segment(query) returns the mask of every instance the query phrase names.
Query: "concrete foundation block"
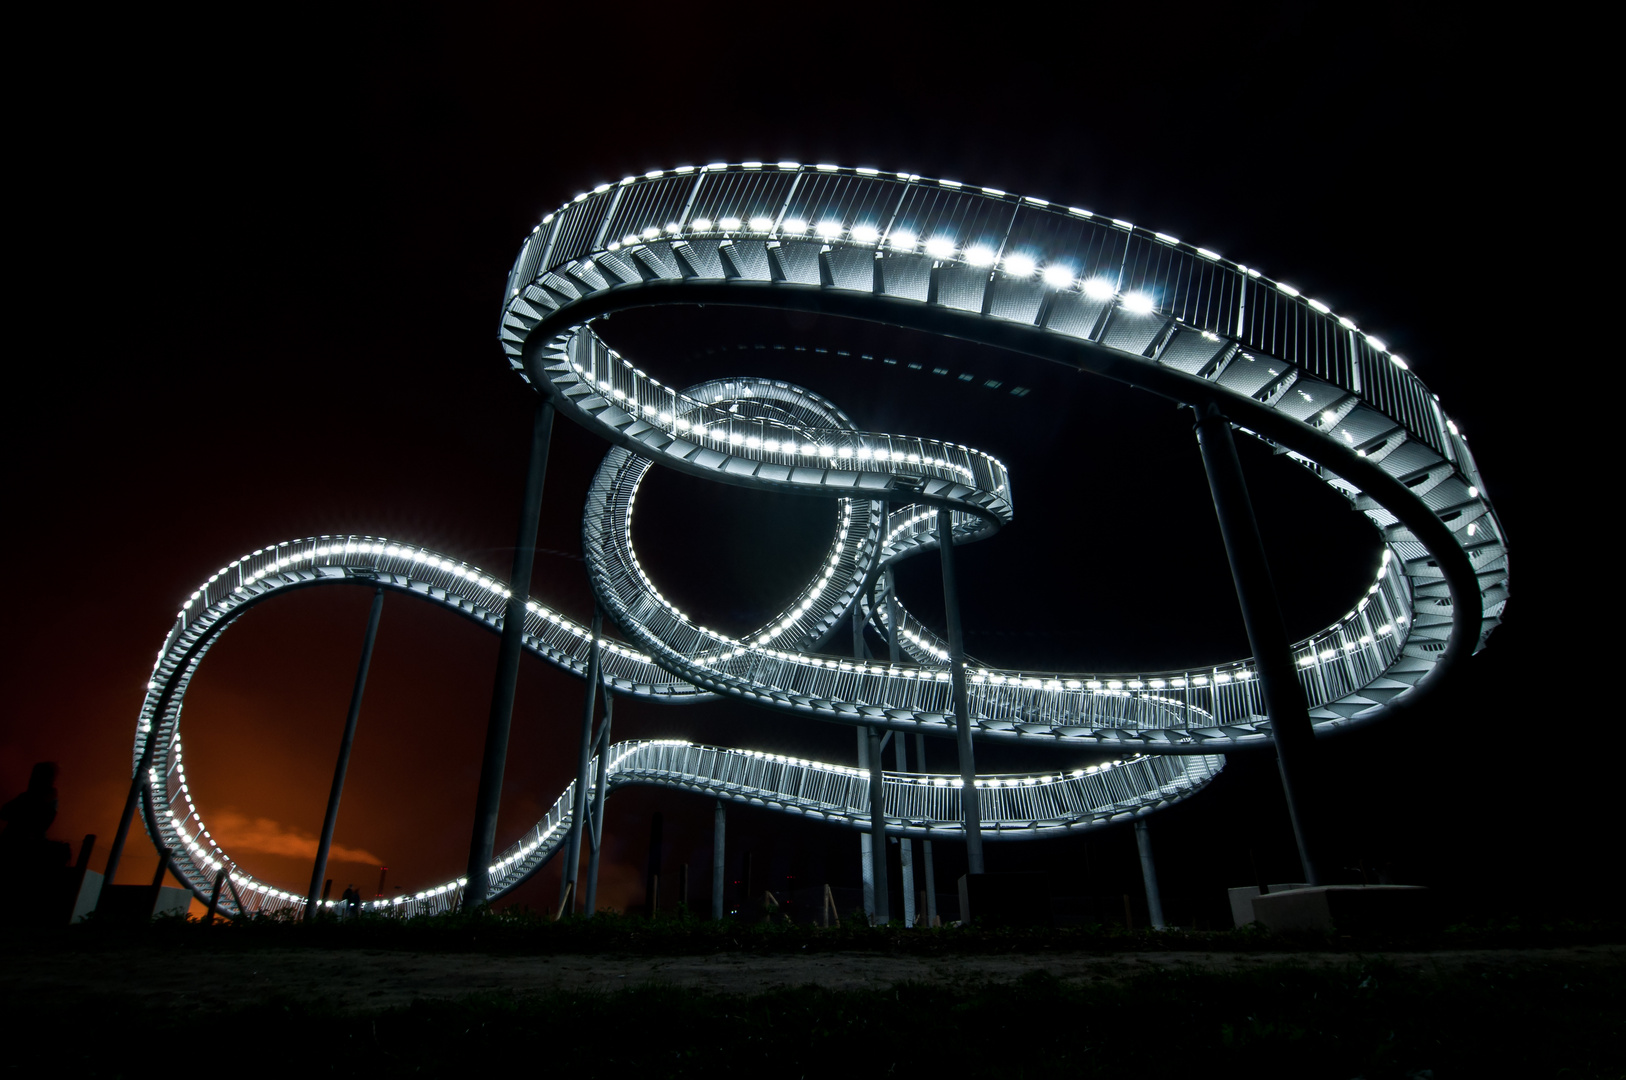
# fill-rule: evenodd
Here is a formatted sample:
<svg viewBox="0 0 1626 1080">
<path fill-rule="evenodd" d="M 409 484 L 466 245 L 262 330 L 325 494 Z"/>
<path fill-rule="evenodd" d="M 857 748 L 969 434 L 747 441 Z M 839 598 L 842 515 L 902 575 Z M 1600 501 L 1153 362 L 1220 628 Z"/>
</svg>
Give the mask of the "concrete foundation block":
<svg viewBox="0 0 1626 1080">
<path fill-rule="evenodd" d="M 1306 931 L 1350 933 L 1388 932 L 1427 929 L 1434 923 L 1431 895 L 1427 889 L 1414 886 L 1373 886 L 1348 885 L 1308 887 L 1270 893 L 1252 899 L 1254 918 L 1275 933 Z"/>
</svg>

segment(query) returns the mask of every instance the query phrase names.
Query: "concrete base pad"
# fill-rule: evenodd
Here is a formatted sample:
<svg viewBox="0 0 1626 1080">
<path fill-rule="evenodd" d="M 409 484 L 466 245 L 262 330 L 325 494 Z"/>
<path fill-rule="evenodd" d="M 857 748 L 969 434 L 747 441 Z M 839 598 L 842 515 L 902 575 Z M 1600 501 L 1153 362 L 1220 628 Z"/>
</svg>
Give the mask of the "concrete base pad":
<svg viewBox="0 0 1626 1080">
<path fill-rule="evenodd" d="M 1238 929 L 1252 924 L 1256 919 L 1252 902 L 1262 894 L 1259 886 L 1246 886 L 1227 889 L 1234 925 Z M 1275 893 L 1308 887 L 1307 883 L 1293 883 L 1291 884 L 1274 884 L 1266 886 L 1262 893 Z"/>
<path fill-rule="evenodd" d="M 1298 888 L 1256 897 L 1252 902 L 1254 918 L 1272 932 L 1317 931 L 1348 933 L 1385 932 L 1428 929 L 1435 922 L 1430 892 L 1423 887 L 1382 885 L 1374 886 L 1347 885 Z"/>
</svg>

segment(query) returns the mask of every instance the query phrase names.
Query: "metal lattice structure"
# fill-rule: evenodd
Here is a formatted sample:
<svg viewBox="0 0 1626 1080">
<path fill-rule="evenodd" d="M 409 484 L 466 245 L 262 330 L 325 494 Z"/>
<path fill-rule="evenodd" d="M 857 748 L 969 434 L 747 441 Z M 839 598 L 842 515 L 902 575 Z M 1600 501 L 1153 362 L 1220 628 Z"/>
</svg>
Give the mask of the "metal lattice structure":
<svg viewBox="0 0 1626 1080">
<path fill-rule="evenodd" d="M 207 896 L 216 872 L 226 868 L 248 915 L 303 906 L 305 897 L 254 877 L 214 840 L 191 794 L 179 728 L 183 697 L 200 662 L 221 633 L 249 608 L 290 592 L 317 586 L 365 584 L 437 604 L 492 630 L 499 629 L 507 588 L 477 567 L 425 549 L 372 537 L 317 537 L 265 547 L 220 569 L 186 602 L 150 684 L 138 743 L 154 730 L 161 747 L 146 776 L 146 823 L 151 834 L 170 854 L 172 868 L 201 897 Z M 869 774 L 864 770 L 755 752 L 666 741 L 615 743 L 606 761 L 606 791 L 630 784 L 649 784 L 796 813 L 855 828 L 867 826 Z M 1065 773 L 983 777 L 985 817 L 990 838 L 1021 839 L 1105 826 L 1175 802 L 1204 786 L 1223 766 L 1219 757 L 1134 757 Z M 889 773 L 884 778 L 890 831 L 951 839 L 962 834 L 957 776 Z M 494 896 L 512 890 L 536 872 L 557 852 L 572 823 L 574 781 L 541 819 L 494 859 L 491 869 Z M 674 679 L 646 655 L 606 638 L 600 644 L 603 676 L 619 692 L 677 702 L 709 699 L 715 695 Z M 587 627 L 532 600 L 524 640 L 527 651 L 578 677 L 588 672 L 590 636 Z M 462 881 L 453 879 L 388 904 L 373 902 L 367 906 L 415 914 L 444 910 L 458 902 Z M 237 898 L 227 896 L 222 910 L 239 913 Z"/>
<path fill-rule="evenodd" d="M 614 691 L 676 702 L 728 695 L 775 711 L 863 727 L 953 735 L 956 721 L 946 643 L 900 607 L 893 627 L 880 576 L 895 561 L 940 546 L 937 510 L 950 510 L 955 546 L 992 535 L 1014 513 L 1005 465 L 978 449 L 916 436 L 861 432 L 836 403 L 787 382 L 750 376 L 673 389 L 602 342 L 592 321 L 622 309 L 652 305 L 729 304 L 828 313 L 968 339 L 1142 387 L 1189 405 L 1218 407 L 1237 428 L 1274 444 L 1350 501 L 1381 533 L 1384 557 L 1366 594 L 1343 618 L 1291 646 L 1312 723 L 1322 734 L 1397 712 L 1484 643 L 1507 601 L 1507 546 L 1466 441 L 1407 363 L 1345 317 L 1248 267 L 1161 233 L 1031 197 L 906 174 L 784 162 L 657 170 L 579 195 L 532 230 L 509 276 L 499 335 L 513 367 L 560 411 L 614 444 L 592 481 L 582 526 L 594 593 L 632 644 L 602 640 L 603 678 Z M 1253 657 L 1199 670 L 1059 674 L 968 664 L 968 720 L 977 737 L 1122 756 L 1105 771 L 980 780 L 990 839 L 1093 827 L 1185 797 L 1213 777 L 1224 753 L 1271 737 Z M 323 537 L 264 548 L 223 568 L 185 602 L 157 663 L 136 735 L 138 764 L 150 736 L 164 751 L 144 777 L 147 825 L 200 896 L 220 867 L 263 906 L 300 901 L 239 872 L 204 830 L 185 786 L 178 731 L 181 696 L 211 640 L 245 608 L 293 587 L 361 580 L 446 606 L 498 631 L 509 592 L 499 579 L 431 551 L 366 537 Z M 826 561 L 788 607 L 752 633 L 733 637 L 696 624 L 654 586 L 634 553 L 630 527 L 640 482 L 654 463 L 720 482 L 838 499 L 842 510 Z M 605 784 L 654 783 L 859 825 L 870 780 L 857 770 L 675 742 L 612 746 Z M 887 829 L 950 836 L 959 828 L 956 778 L 887 774 Z M 574 784 L 547 815 L 491 865 L 491 895 L 513 888 L 551 857 L 570 821 Z M 588 671 L 589 630 L 532 599 L 527 606 L 524 648 L 579 676 Z M 875 662 L 818 651 L 854 610 L 903 647 L 907 662 Z M 410 910 L 433 910 L 454 902 L 461 878 L 415 896 Z"/>
</svg>

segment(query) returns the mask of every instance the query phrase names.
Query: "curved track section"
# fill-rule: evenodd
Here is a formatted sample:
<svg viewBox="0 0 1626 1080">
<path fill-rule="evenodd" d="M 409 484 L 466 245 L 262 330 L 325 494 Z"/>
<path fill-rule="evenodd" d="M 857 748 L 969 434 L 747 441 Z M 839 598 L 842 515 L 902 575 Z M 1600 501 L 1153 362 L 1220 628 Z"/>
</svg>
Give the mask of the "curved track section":
<svg viewBox="0 0 1626 1080">
<path fill-rule="evenodd" d="M 144 788 L 143 813 L 150 836 L 168 853 L 173 871 L 201 898 L 207 898 L 216 872 L 226 868 L 242 902 L 223 897 L 227 913 L 271 913 L 303 904 L 303 898 L 245 872 L 211 834 L 191 793 L 180 735 L 183 696 L 208 649 L 239 616 L 259 603 L 300 589 L 325 585 L 379 587 L 434 603 L 495 632 L 501 629 L 507 587 L 475 566 L 417 547 L 373 537 L 312 537 L 262 548 L 221 568 L 185 601 L 156 661 L 138 724 L 135 761 L 149 735 L 159 742 Z M 654 784 L 810 816 L 859 829 L 868 825 L 868 774 L 850 767 L 677 742 L 617 743 L 607 764 L 607 791 L 630 783 Z M 1221 758 L 1134 758 L 1064 773 L 982 778 L 985 837 L 1018 839 L 1102 826 L 1170 804 L 1203 787 L 1223 766 Z M 948 838 L 960 834 L 958 776 L 888 773 L 885 780 L 889 831 Z M 713 694 L 670 675 L 648 655 L 619 642 L 601 638 L 603 678 L 614 691 L 675 703 L 710 699 Z M 514 888 L 547 863 L 568 831 L 575 783 L 569 785 L 545 816 L 498 856 L 492 868 L 493 898 Z M 532 599 L 528 604 L 525 649 L 564 670 L 583 678 L 588 667 L 589 630 Z M 453 879 L 392 906 L 408 915 L 443 910 L 455 905 L 462 883 Z M 814 603 L 794 620 L 798 640 L 828 633 L 823 608 Z M 850 604 L 863 574 L 849 572 L 848 586 L 830 590 Z"/>
<path fill-rule="evenodd" d="M 782 642 L 639 627 L 640 588 L 629 550 L 619 552 L 613 501 L 636 488 L 634 456 L 728 483 L 887 501 L 895 507 L 875 562 L 936 544 L 929 507 L 952 508 L 957 544 L 985 535 L 1011 517 L 1009 478 L 999 460 L 967 446 L 832 427 L 788 440 L 759 419 L 731 412 L 733 402 L 673 390 L 604 345 L 591 321 L 620 309 L 663 304 L 736 304 L 835 314 L 976 341 L 1118 380 L 1194 405 L 1213 402 L 1239 428 L 1278 447 L 1342 494 L 1380 530 L 1385 550 L 1370 587 L 1345 616 L 1294 647 L 1316 729 L 1324 733 L 1403 709 L 1420 688 L 1482 646 L 1507 601 L 1507 546 L 1466 441 L 1408 365 L 1376 337 L 1289 286 L 1174 237 L 1043 200 L 913 175 L 784 162 L 657 170 L 583 193 L 534 228 L 510 274 L 499 335 L 515 369 L 568 415 L 616 444 L 628 456 L 606 462 L 587 517 L 609 549 L 593 568 L 598 591 L 649 655 L 693 684 L 793 712 L 874 725 L 948 731 L 948 674 L 811 656 Z M 1160 752 L 1205 753 L 1269 738 L 1249 659 L 1202 670 L 1087 674 L 973 670 L 972 709 L 981 734 Z M 934 658 L 928 635 L 914 628 L 916 660 Z"/>
</svg>

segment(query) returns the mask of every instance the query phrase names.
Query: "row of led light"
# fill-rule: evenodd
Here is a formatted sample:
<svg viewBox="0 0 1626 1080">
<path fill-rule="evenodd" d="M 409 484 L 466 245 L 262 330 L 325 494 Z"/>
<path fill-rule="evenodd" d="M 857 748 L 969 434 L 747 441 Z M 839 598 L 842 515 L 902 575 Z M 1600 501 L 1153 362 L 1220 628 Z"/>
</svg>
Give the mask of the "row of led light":
<svg viewBox="0 0 1626 1080">
<path fill-rule="evenodd" d="M 1186 687 L 1187 677 L 1118 680 L 1038 678 L 1001 672 L 983 668 L 970 673 L 970 681 L 979 684 L 985 683 L 997 686 L 1009 685 L 1026 689 L 1041 689 L 1049 691 L 1078 690 L 1117 692 Z M 904 625 L 900 632 L 924 651 L 946 662 L 950 654 Z M 1214 683 L 1225 684 L 1234 680 L 1247 681 L 1253 678 L 1253 672 L 1245 668 L 1234 672 L 1216 671 L 1211 678 Z M 1211 676 L 1199 674 L 1191 677 L 1190 684 L 1196 686 L 1208 686 Z"/>
<path fill-rule="evenodd" d="M 830 460 L 896 462 L 947 469 L 969 480 L 976 479 L 972 468 L 945 459 L 863 445 L 856 448 L 788 439 L 763 438 L 726 429 L 734 420 L 726 415 L 712 421 L 692 421 L 648 403 L 638 405 L 635 395 L 614 386 L 609 378 L 600 379 L 573 361 L 572 367 L 582 380 L 642 413 L 644 419 L 667 429 L 670 433 L 687 435 L 716 444 L 787 455 Z"/>
<path fill-rule="evenodd" d="M 755 758 L 857 777 L 868 776 L 865 770 L 750 750 L 728 752 Z M 495 875 L 505 873 L 509 867 L 529 857 L 560 827 L 559 821 L 539 832 L 536 839 L 496 862 L 488 870 Z M 467 879 L 461 877 L 412 895 L 372 902 L 369 907 L 380 908 L 425 900 L 450 893 L 467 885 Z M 1054 776 L 977 779 L 974 785 L 979 788 L 1016 787 L 1062 782 L 1068 777 Z M 234 883 L 280 900 L 298 902 L 305 898 L 262 882 L 246 874 L 232 873 Z M 957 778 L 888 774 L 895 781 L 942 787 L 963 787 L 963 779 Z M 1075 778 L 1104 771 L 1125 762 L 1119 761 L 1076 770 L 1071 775 Z M 212 858 L 206 849 L 192 841 L 186 841 L 212 869 L 219 870 L 223 865 Z M 624 751 L 609 764 L 612 769 L 618 766 L 641 747 L 635 746 Z M 661 746 L 691 746 L 679 740 L 659 740 L 641 744 Z M 178 836 L 183 821 L 172 813 Z M 327 907 L 335 907 L 335 901 L 323 901 Z M 207 829 L 199 833 L 208 838 Z"/>
<path fill-rule="evenodd" d="M 389 558 L 407 559 L 427 567 L 441 570 L 484 590 L 493 597 L 508 599 L 513 594 L 503 584 L 470 565 L 421 549 L 378 540 L 347 538 L 343 544 L 321 544 L 312 549 L 280 557 L 243 577 L 246 586 L 300 563 L 325 558 L 355 555 L 382 555 Z M 588 632 L 575 624 L 561 619 L 533 600 L 527 602 L 528 609 L 559 624 L 580 638 L 588 638 Z M 626 657 L 648 663 L 651 658 L 628 649 L 609 639 L 601 639 L 601 646 Z M 263 548 L 223 569 L 222 573 L 248 559 L 263 554 Z M 183 606 L 187 607 L 203 593 L 199 589 Z M 238 592 L 246 593 L 246 588 L 238 588 Z"/>
<path fill-rule="evenodd" d="M 1256 269 L 1232 262 L 1237 271 L 1257 280 L 1265 281 L 1287 296 L 1302 300 L 1315 311 L 1336 319 L 1347 330 L 1360 332 L 1356 323 L 1346 317 L 1336 315 L 1325 303 L 1303 296 L 1295 287 L 1266 278 Z M 710 232 L 714 226 L 724 232 L 741 231 L 744 226 L 757 233 L 773 232 L 773 218 L 757 216 L 745 220 L 730 216 L 713 221 L 699 217 L 690 223 L 697 231 Z M 1177 236 L 1151 231 L 1157 239 L 1172 246 L 1186 246 L 1201 257 L 1216 262 L 1230 262 L 1214 251 L 1193 245 L 1183 245 Z M 970 265 L 992 265 L 997 255 L 983 244 L 966 249 Z M 1387 355 L 1398 368 L 1409 369 L 1405 359 L 1389 352 L 1385 341 L 1363 332 L 1363 336 L 1372 350 Z M 937 259 L 954 258 L 955 240 L 949 237 L 935 237 L 926 243 L 940 242 L 935 253 L 929 245 L 925 252 Z M 881 233 L 871 225 L 859 224 L 849 232 L 858 243 L 881 243 Z M 823 239 L 835 239 L 848 230 L 838 221 L 822 221 L 811 229 Z M 1004 268 L 1015 277 L 1030 277 L 1038 265 L 1030 256 L 1012 255 L 1017 261 L 1015 268 Z M 1069 288 L 1075 280 L 1066 267 L 1058 267 L 1054 281 L 1046 268 L 1046 282 L 1058 288 Z M 684 166 L 671 170 L 650 170 L 642 178 L 654 180 L 667 175 L 689 175 L 697 171 L 693 166 Z M 648 226 L 639 234 L 630 234 L 619 243 L 635 243 L 661 237 L 663 230 Z M 890 247 L 894 238 L 909 245 L 898 250 L 913 250 L 920 238 L 901 229 L 885 238 Z M 809 231 L 809 223 L 798 218 L 783 222 L 780 230 L 799 235 Z M 1060 214 L 1059 204 L 1027 195 L 1022 202 Z M 1144 304 L 1146 313 L 1151 312 L 1150 298 L 1137 297 L 1132 308 L 1125 296 L 1125 310 L 1135 311 Z M 1095 213 L 1076 207 L 1067 207 L 1067 214 L 1093 220 Z M 1010 194 L 999 188 L 981 187 L 982 193 L 999 199 Z M 918 174 L 899 172 L 892 174 L 898 179 L 916 183 L 923 178 Z M 936 184 L 956 191 L 967 187 L 959 182 L 939 179 Z M 775 165 L 783 171 L 798 170 L 806 167 L 796 162 L 780 162 Z M 821 164 L 811 167 L 819 172 L 840 172 L 840 166 Z M 681 226 L 669 222 L 664 230 L 667 235 L 681 235 Z M 724 171 L 730 166 L 715 162 L 698 171 Z M 1110 219 L 1113 224 L 1130 231 L 1137 227 L 1123 219 Z M 539 232 L 542 226 L 550 224 L 559 211 L 548 214 L 532 232 Z M 880 176 L 878 169 L 853 169 L 859 176 Z M 740 165 L 747 170 L 762 169 L 763 163 L 753 162 Z M 624 177 L 618 186 L 635 184 L 639 177 Z M 600 184 L 591 194 L 600 194 L 609 190 L 612 185 Z M 579 193 L 571 203 L 585 202 L 591 193 Z M 977 248 L 977 258 L 987 262 L 972 262 L 969 253 Z M 1096 298 L 1106 299 L 1117 293 L 1114 285 L 1112 292 Z M 560 211 L 572 204 L 561 205 Z"/>
<path fill-rule="evenodd" d="M 466 580 L 497 597 L 508 598 L 511 594 L 501 583 L 484 574 L 476 568 L 420 549 L 406 547 L 385 541 L 360 538 L 346 538 L 343 544 L 319 544 L 315 547 L 281 556 L 243 576 L 243 584 L 234 591 L 246 595 L 248 586 L 298 564 L 325 558 L 341 558 L 353 555 L 381 555 L 392 558 L 401 558 L 448 572 L 455 577 Z M 265 553 L 266 549 L 258 549 L 249 555 L 235 560 L 212 577 L 183 603 L 183 611 L 191 608 L 194 602 L 203 597 L 207 586 L 232 569 Z"/>
<path fill-rule="evenodd" d="M 798 604 L 789 609 L 784 616 L 764 633 L 759 633 L 755 645 L 760 649 L 796 627 L 807 612 L 812 610 L 838 569 L 850 532 L 852 520 L 852 500 L 842 500 L 843 516 L 832 555 L 820 578 L 808 588 Z M 774 650 L 768 650 L 771 656 Z"/>
<path fill-rule="evenodd" d="M 1007 276 L 1024 280 L 1038 275 L 1045 285 L 1060 292 L 1077 287 L 1088 298 L 1102 302 L 1118 298 L 1125 311 L 1143 316 L 1156 310 L 1155 299 L 1149 294 L 1135 289 L 1120 295 L 1116 282 L 1099 274 L 1081 280 L 1071 268 L 1061 263 L 1048 263 L 1041 269 L 1039 262 L 1027 253 L 1013 252 L 1002 258 L 993 247 L 975 242 L 962 248 L 953 236 L 938 234 L 924 239 L 908 229 L 895 229 L 884 235 L 872 224 L 856 224 L 849 229 L 839 221 L 825 220 L 812 225 L 800 218 L 788 218 L 776 224 L 773 218 L 758 216 L 743 220 L 731 216 L 718 219 L 695 218 L 687 230 L 672 222 L 663 229 L 652 226 L 606 245 L 610 252 L 658 240 L 683 241 L 686 234 L 752 234 L 795 239 L 810 233 L 826 242 L 848 241 L 863 246 L 884 247 L 898 254 L 912 254 L 919 251 L 937 262 L 960 261 L 971 267 L 1001 270 Z"/>
<path fill-rule="evenodd" d="M 720 657 L 689 657 L 704 667 L 716 662 L 734 659 L 750 651 L 761 652 L 784 660 L 801 655 L 761 649 L 794 627 L 802 616 L 812 609 L 839 567 L 845 542 L 848 538 L 852 520 L 852 502 L 847 499 L 842 499 L 843 516 L 834 548 L 822 575 L 807 591 L 799 605 L 789 610 L 785 618 L 765 633 L 761 633 L 755 645 L 712 632 L 706 627 L 693 624 L 686 614 L 664 597 L 637 559 L 636 552 L 631 542 L 631 522 L 636 500 L 636 491 L 629 499 L 624 528 L 627 549 L 645 589 L 683 623 L 730 650 Z"/>
<path fill-rule="evenodd" d="M 547 608 L 533 600 L 527 602 L 527 610 L 576 638 L 591 643 L 590 631 L 574 621 Z M 648 664 L 653 662 L 652 658 L 646 654 L 638 652 L 612 639 L 602 637 L 597 640 L 600 648 L 632 660 Z"/>
<path fill-rule="evenodd" d="M 329 544 L 278 558 L 244 578 L 245 584 L 252 584 L 261 578 L 299 563 L 322 558 L 369 554 L 403 558 L 445 570 L 506 598 L 511 592 L 467 565 L 426 552 L 381 541 L 347 538 L 342 545 Z M 197 817 L 200 831 L 197 835 L 209 840 L 218 851 L 218 845 L 205 827 L 190 795 L 178 738 L 176 744 L 176 766 L 181 778 L 180 790 L 189 810 L 188 818 Z M 171 812 L 171 819 L 182 842 L 200 858 L 209 869 L 218 870 L 224 865 L 194 837 L 186 839 L 181 831 L 184 819 Z M 233 873 L 234 882 L 278 899 L 294 901 L 304 898 L 274 888 L 251 877 Z M 601 647 L 647 663 L 651 659 L 607 639 L 600 639 Z M 247 559 L 263 555 L 266 549 L 258 549 L 250 555 L 234 561 L 211 577 L 208 583 L 212 583 Z M 533 600 L 526 605 L 531 611 L 549 616 L 556 622 L 562 621 Z M 455 885 L 449 884 L 417 895 L 419 899 L 449 891 Z M 570 623 L 567 628 L 581 637 L 588 637 L 587 632 Z M 204 594 L 201 588 L 185 603 L 188 608 Z M 149 770 L 150 780 L 157 782 L 156 770 Z M 156 682 L 149 682 L 149 689 L 156 689 Z M 396 898 L 395 903 L 405 902 L 405 898 Z M 456 885 L 467 884 L 461 878 Z"/>
<path fill-rule="evenodd" d="M 1340 647 L 1328 648 L 1317 651 L 1316 643 L 1309 645 L 1310 651 L 1299 659 L 1299 666 L 1308 667 L 1337 658 L 1341 653 L 1353 653 L 1364 647 L 1374 644 L 1376 639 L 1386 637 L 1399 632 L 1409 621 L 1404 615 L 1396 615 L 1392 623 L 1386 623 L 1376 628 L 1372 634 L 1363 634 L 1355 641 L 1343 643 Z"/>
<path fill-rule="evenodd" d="M 979 788 L 1016 787 L 1063 782 L 1067 780 L 1106 771 L 1113 767 L 1125 765 L 1122 759 L 1075 770 L 1069 775 L 1060 774 L 1037 776 L 977 778 L 974 785 Z M 726 753 L 860 778 L 868 777 L 868 770 L 761 751 L 722 749 Z M 963 778 L 917 774 L 884 773 L 885 779 L 896 782 L 939 787 L 963 787 Z M 1142 759 L 1137 757 L 1130 760 L 1131 764 Z"/>
<path fill-rule="evenodd" d="M 590 370 L 571 360 L 570 365 L 582 380 L 620 401 L 634 404 L 644 419 L 656 419 L 661 425 L 718 439 L 712 435 L 710 425 L 730 421 L 731 415 L 721 412 L 721 402 L 736 400 L 720 392 L 713 402 L 703 402 L 679 393 L 635 366 L 612 348 L 607 348 L 609 358 L 620 363 L 634 381 L 636 390 L 630 394 L 616 386 L 608 374 L 600 378 L 595 367 Z M 949 461 L 882 448 L 834 449 L 832 453 L 817 444 L 798 443 L 794 440 L 757 439 L 732 433 L 726 437 L 731 444 L 790 454 L 801 444 L 804 456 L 839 457 L 933 465 L 956 470 L 968 476 L 973 475 L 969 469 Z M 636 383 L 645 382 L 672 397 L 672 404 L 666 409 L 647 403 L 639 404 Z M 679 401 L 703 414 L 709 408 L 720 413 L 719 421 L 692 421 L 676 415 Z M 1003 469 L 1003 463 L 984 451 L 958 444 L 948 444 L 960 451 L 986 459 L 997 469 Z M 912 441 L 924 447 L 929 440 L 916 439 Z"/>
<path fill-rule="evenodd" d="M 1385 545 L 1382 552 L 1381 562 L 1375 580 L 1357 606 L 1343 617 L 1336 628 L 1295 648 L 1303 647 L 1311 650 L 1299 659 L 1299 666 L 1306 667 L 1338 657 L 1339 648 L 1320 649 L 1319 646 L 1332 636 L 1353 633 L 1352 623 L 1370 604 L 1373 596 L 1379 593 L 1393 557 L 1392 549 Z M 1387 637 L 1408 623 L 1404 614 L 1395 616 L 1393 620 L 1378 627 L 1370 634 L 1362 634 L 1353 641 L 1346 641 L 1341 646 L 1344 653 L 1352 653 L 1375 643 L 1376 638 Z"/>
</svg>

